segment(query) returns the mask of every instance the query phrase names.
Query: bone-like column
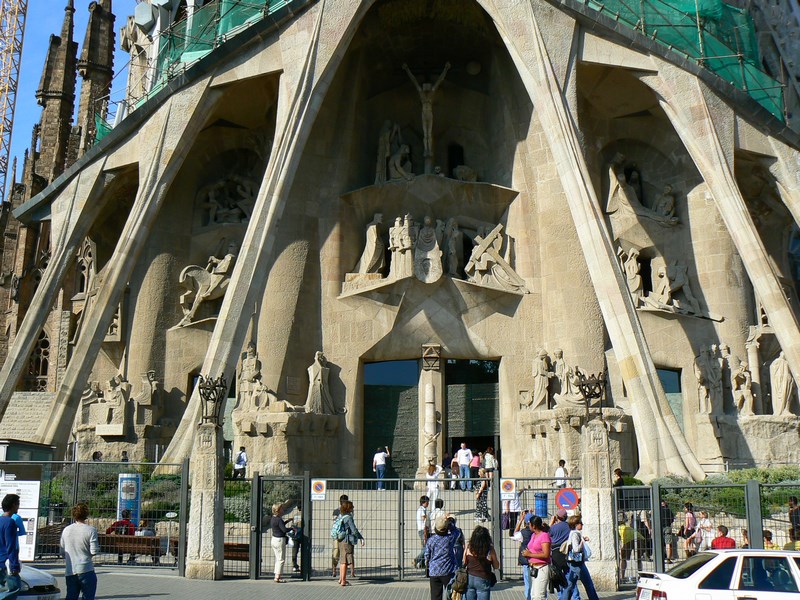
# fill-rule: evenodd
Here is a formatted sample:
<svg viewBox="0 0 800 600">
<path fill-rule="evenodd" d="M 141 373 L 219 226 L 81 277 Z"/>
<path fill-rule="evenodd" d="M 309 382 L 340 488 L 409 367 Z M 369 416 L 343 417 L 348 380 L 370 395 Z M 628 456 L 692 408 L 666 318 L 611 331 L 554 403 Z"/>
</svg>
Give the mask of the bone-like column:
<svg viewBox="0 0 800 600">
<path fill-rule="evenodd" d="M 641 326 L 615 255 L 613 247 L 582 151 L 577 130 L 560 87 L 530 3 L 517 4 L 517 9 L 501 15 L 498 10 L 491 12 L 535 107 L 558 170 L 604 320 L 627 391 L 632 401 L 632 415 L 636 429 L 640 461 L 640 477 L 651 477 L 666 473 L 689 475 L 696 479 L 704 479 L 704 472 L 685 439 L 671 410 L 659 381 Z"/>
<path fill-rule="evenodd" d="M 102 159 L 88 166 L 63 190 L 52 204 L 54 213 L 57 207 L 61 217 L 60 227 L 53 229 L 51 258 L 18 331 L 9 355 L 0 372 L 0 416 L 5 412 L 18 380 L 27 365 L 30 354 L 41 330 L 44 326 L 69 268 L 74 262 L 78 247 L 87 234 L 102 206 L 102 194 L 106 177 L 101 173 L 106 160 Z"/>
<path fill-rule="evenodd" d="M 344 49 L 359 23 L 354 13 L 363 13 L 371 2 L 360 5 L 342 2 L 330 3 L 322 2 L 300 17 L 296 24 L 298 28 L 308 26 L 306 19 L 315 19 L 312 30 L 307 33 L 309 40 L 304 49 L 305 55 L 292 62 L 286 57 L 285 70 L 281 78 L 275 140 L 269 162 L 260 186 L 256 202 L 204 361 L 201 372 L 214 377 L 224 375 L 230 381 L 236 366 L 235 356 L 243 346 L 249 320 L 244 318 L 263 294 L 274 257 L 276 233 L 295 174 L 313 124 L 337 67 L 343 58 Z M 200 412 L 200 398 L 196 388 L 192 394 L 176 433 L 162 459 L 162 463 L 179 462 L 190 453 Z M 287 32 L 287 39 L 298 32 Z"/>
<path fill-rule="evenodd" d="M 169 187 L 212 109 L 218 93 L 208 91 L 208 79 L 175 94 L 139 134 L 155 140 L 148 162 L 140 164 L 140 180 L 137 195 L 112 257 L 106 267 L 103 279 L 94 303 L 90 309 L 69 364 L 58 390 L 51 418 L 40 426 L 37 435 L 40 442 L 63 447 L 66 443 L 80 398 L 102 342 L 133 268 L 146 242 L 152 225 L 158 214 Z"/>
<path fill-rule="evenodd" d="M 715 119 L 727 119 L 732 126 L 733 111 L 716 110 L 713 116 L 707 102 L 703 84 L 693 75 L 659 60 L 659 76 L 642 76 L 642 81 L 656 91 L 661 105 L 687 149 L 709 189 L 740 256 L 756 293 L 766 312 L 795 379 L 800 378 L 800 330 L 797 319 L 782 288 L 735 179 L 732 156 L 727 155 Z"/>
<path fill-rule="evenodd" d="M 797 224 L 800 225 L 800 160 L 794 150 L 770 137 L 769 142 L 774 151 L 776 159 L 770 170 L 775 177 L 781 198 Z"/>
</svg>

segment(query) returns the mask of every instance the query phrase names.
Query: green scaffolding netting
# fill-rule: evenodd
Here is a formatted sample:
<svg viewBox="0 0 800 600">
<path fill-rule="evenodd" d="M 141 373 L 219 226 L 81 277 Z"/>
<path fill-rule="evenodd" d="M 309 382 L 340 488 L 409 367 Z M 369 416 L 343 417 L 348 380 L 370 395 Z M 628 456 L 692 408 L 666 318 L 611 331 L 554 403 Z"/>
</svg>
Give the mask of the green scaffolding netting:
<svg viewBox="0 0 800 600">
<path fill-rule="evenodd" d="M 592 9 L 606 14 L 664 45 L 677 50 L 696 60 L 705 67 L 736 87 L 746 92 L 777 118 L 783 120 L 783 97 L 781 84 L 761 70 L 755 30 L 752 20 L 745 11 L 718 0 L 582 0 Z"/>
<path fill-rule="evenodd" d="M 95 136 L 94 143 L 99 143 L 112 129 L 112 127 L 99 113 L 95 113 Z"/>
</svg>

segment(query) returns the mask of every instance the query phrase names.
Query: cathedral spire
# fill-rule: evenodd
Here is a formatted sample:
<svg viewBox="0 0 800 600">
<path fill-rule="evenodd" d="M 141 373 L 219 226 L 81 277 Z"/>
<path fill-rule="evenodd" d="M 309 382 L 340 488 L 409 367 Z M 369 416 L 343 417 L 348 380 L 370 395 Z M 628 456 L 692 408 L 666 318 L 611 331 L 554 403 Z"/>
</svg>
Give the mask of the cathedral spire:
<svg viewBox="0 0 800 600">
<path fill-rule="evenodd" d="M 74 12 L 75 14 L 74 0 L 68 0 L 67 5 L 64 10 L 65 11 L 65 15 L 62 27 L 61 36 L 62 40 L 72 41 L 74 28 Z"/>
</svg>

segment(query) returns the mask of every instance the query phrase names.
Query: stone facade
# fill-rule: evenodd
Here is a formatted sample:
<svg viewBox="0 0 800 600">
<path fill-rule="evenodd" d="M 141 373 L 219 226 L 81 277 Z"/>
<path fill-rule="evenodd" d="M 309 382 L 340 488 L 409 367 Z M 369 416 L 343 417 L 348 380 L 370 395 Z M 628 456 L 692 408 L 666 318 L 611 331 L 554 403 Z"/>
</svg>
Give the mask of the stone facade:
<svg viewBox="0 0 800 600">
<path fill-rule="evenodd" d="M 27 313 L 13 300 L 8 324 L 14 344 L 0 374 L 0 406 L 11 416 L 25 398 L 14 394 L 45 329 L 50 356 L 59 356 L 43 387 L 55 394 L 52 415 L 30 438 L 65 447 L 71 426 L 82 458 L 96 449 L 148 459 L 156 444 L 171 442 L 165 460 L 176 461 L 190 454 L 200 410 L 194 383 L 200 373 L 234 380 L 234 445 L 248 448 L 252 470 L 360 477 L 374 448 L 366 448 L 365 364 L 419 359 L 416 420 L 406 412 L 398 426 L 418 432 L 417 466 L 439 459 L 454 444 L 447 421 L 448 360 L 496 362 L 497 440 L 502 469 L 521 476 L 547 476 L 563 457 L 573 477 L 598 464 L 650 477 L 671 473 L 700 478 L 730 461 L 757 464 L 786 461 L 786 446 L 795 447 L 800 419 L 793 377 L 800 375 L 800 337 L 791 245 L 800 211 L 798 136 L 722 82 L 638 37 L 584 26 L 590 17 L 536 2 L 354 0 L 331 3 L 310 2 L 278 25 L 256 23 L 232 38 L 233 52 L 211 52 L 168 93 L 155 94 L 119 122 L 100 152 L 79 159 L 66 181 L 46 189 L 13 214 L 25 224 L 16 235 L 30 234 L 17 274 L 41 258 L 37 295 L 18 287 L 31 303 Z M 177 14 L 142 2 L 120 35 L 135 64 L 164 41 L 158 34 Z M 579 384 L 587 374 L 607 372 L 605 397 L 587 407 Z M 91 40 L 110 37 L 102 2 L 94 8 Z M 151 89 L 152 82 L 131 76 L 127 88 L 132 101 Z M 52 169 L 20 191 L 27 200 L 52 181 Z M 95 90 L 104 85 L 103 69 L 92 71 L 81 58 Z"/>
</svg>

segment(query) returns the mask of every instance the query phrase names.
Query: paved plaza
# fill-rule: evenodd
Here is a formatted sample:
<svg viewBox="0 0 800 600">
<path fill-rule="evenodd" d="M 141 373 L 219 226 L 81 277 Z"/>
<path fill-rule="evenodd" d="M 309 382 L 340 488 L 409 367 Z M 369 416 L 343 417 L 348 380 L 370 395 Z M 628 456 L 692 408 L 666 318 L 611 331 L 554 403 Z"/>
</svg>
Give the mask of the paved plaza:
<svg viewBox="0 0 800 600">
<path fill-rule="evenodd" d="M 354 579 L 348 588 L 342 588 L 334 580 L 290 581 L 284 584 L 276 584 L 269 580 L 230 579 L 214 582 L 190 580 L 179 577 L 175 571 L 115 568 L 98 568 L 98 599 L 124 600 L 128 599 L 181 600 L 217 600 L 222 599 L 251 600 L 275 597 L 283 599 L 328 600 L 335 598 L 346 598 L 350 600 L 427 600 L 430 596 L 427 581 L 404 582 Z M 506 583 L 500 582 L 491 595 L 498 600 L 522 600 L 522 583 L 517 581 Z M 602 599 L 619 600 L 635 597 L 633 592 L 618 593 L 600 593 Z M 46 569 L 58 578 L 62 593 L 66 591 L 62 567 L 54 567 Z M 550 599 L 556 599 L 551 593 Z"/>
</svg>

